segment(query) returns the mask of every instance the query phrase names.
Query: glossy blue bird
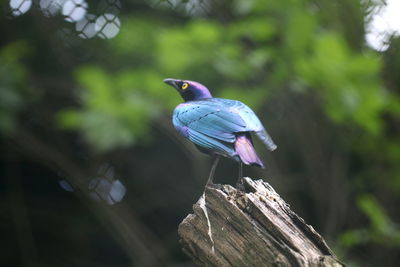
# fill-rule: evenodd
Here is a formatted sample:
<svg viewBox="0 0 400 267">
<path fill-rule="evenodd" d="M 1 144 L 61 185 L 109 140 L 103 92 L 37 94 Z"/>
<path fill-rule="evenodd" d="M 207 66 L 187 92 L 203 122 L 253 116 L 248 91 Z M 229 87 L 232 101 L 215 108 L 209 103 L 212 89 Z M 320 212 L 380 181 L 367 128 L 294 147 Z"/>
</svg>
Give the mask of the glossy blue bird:
<svg viewBox="0 0 400 267">
<path fill-rule="evenodd" d="M 186 80 L 172 79 L 168 78 L 163 81 L 174 87 L 180 94 L 185 102 L 176 107 L 173 113 L 172 121 L 175 128 L 182 136 L 188 139 L 195 144 L 200 151 L 212 155 L 214 159 L 207 184 L 212 184 L 215 170 L 221 155 L 239 162 L 239 171 L 238 186 L 242 178 L 242 164 L 258 166 L 264 168 L 264 164 L 260 159 L 256 152 L 252 142 L 251 133 L 257 135 L 270 151 L 274 151 L 277 147 L 254 112 L 246 105 L 239 101 L 212 97 L 210 92 L 207 87 L 197 82 Z"/>
</svg>

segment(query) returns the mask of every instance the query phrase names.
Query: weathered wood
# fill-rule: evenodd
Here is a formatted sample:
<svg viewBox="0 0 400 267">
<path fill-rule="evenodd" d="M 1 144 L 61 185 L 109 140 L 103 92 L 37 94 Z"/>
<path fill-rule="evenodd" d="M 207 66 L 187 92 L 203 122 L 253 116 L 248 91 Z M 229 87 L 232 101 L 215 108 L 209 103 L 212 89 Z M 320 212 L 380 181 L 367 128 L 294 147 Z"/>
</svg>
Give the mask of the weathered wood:
<svg viewBox="0 0 400 267">
<path fill-rule="evenodd" d="M 229 185 L 216 185 L 212 187 L 206 187 L 203 195 L 193 207 L 194 213 L 187 216 L 179 226 L 180 241 L 186 254 L 190 256 L 195 263 L 202 266 L 344 266 L 335 256 L 324 240 L 311 226 L 306 224 L 303 219 L 293 212 L 269 184 L 260 180 L 254 181 L 249 178 L 243 178 L 245 192 L 239 191 Z"/>
</svg>

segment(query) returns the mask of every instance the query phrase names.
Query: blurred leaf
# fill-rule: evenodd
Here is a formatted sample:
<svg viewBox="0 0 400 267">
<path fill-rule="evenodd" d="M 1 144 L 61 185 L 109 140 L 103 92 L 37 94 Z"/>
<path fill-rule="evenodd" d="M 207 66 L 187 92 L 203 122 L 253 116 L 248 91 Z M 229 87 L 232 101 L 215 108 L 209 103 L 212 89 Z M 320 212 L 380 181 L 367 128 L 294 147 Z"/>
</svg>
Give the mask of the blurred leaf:
<svg viewBox="0 0 400 267">
<path fill-rule="evenodd" d="M 253 41 L 260 42 L 264 42 L 269 40 L 276 35 L 276 29 L 273 21 L 266 18 L 252 17 L 248 17 L 243 19 L 242 19 L 231 25 L 227 30 L 228 35 L 230 39 L 236 40 L 240 40 L 242 38 L 246 37 Z M 263 23 L 259 23 L 262 18 Z"/>
<path fill-rule="evenodd" d="M 220 27 L 211 21 L 198 20 L 190 22 L 184 29 L 178 28 L 166 31 L 159 35 L 158 44 L 159 53 L 158 60 L 159 65 L 163 71 L 167 71 L 172 77 L 181 75 L 191 69 L 199 69 L 212 58 L 215 57 L 215 51 L 220 34 Z"/>
<path fill-rule="evenodd" d="M 364 230 L 355 230 L 347 231 L 341 234 L 340 239 L 341 245 L 347 247 L 351 247 L 357 245 L 361 243 L 364 243 L 368 241 L 368 232 L 365 228 Z"/>
<path fill-rule="evenodd" d="M 381 66 L 379 58 L 370 54 L 352 54 L 342 39 L 336 34 L 330 33 L 321 36 L 315 43 L 315 50 L 312 55 L 304 58 L 296 63 L 296 68 L 304 82 L 310 86 L 319 90 L 324 97 L 327 114 L 334 120 L 341 123 L 346 122 L 353 121 L 373 134 L 378 134 L 382 128 L 382 124 L 380 114 L 385 109 L 386 94 L 381 83 L 378 72 Z"/>
<path fill-rule="evenodd" d="M 0 127 L 0 132 L 9 133 L 14 129 L 16 123 L 15 118 L 18 112 L 28 100 L 28 97 L 33 96 L 29 86 L 26 82 L 27 74 L 25 65 L 20 61 L 29 54 L 30 50 L 27 44 L 21 41 L 15 41 L 0 48 Z"/>
<path fill-rule="evenodd" d="M 259 109 L 263 103 L 265 99 L 266 95 L 268 91 L 263 88 L 239 88 L 227 87 L 221 92 L 220 97 L 230 99 L 236 99 L 241 101 L 255 110 Z"/>
<path fill-rule="evenodd" d="M 142 140 L 149 138 L 150 119 L 159 114 L 159 109 L 156 105 L 153 100 L 146 98 L 135 79 L 135 73 L 131 77 L 125 73 L 113 77 L 98 67 L 92 66 L 86 66 L 77 70 L 76 75 L 78 81 L 83 87 L 81 98 L 82 98 L 82 108 L 78 109 L 67 109 L 59 113 L 59 120 L 62 126 L 70 128 L 80 129 L 94 148 L 104 151 L 116 147 L 129 145 L 135 142 L 139 139 Z"/>
<path fill-rule="evenodd" d="M 400 231 L 398 225 L 391 221 L 384 210 L 373 196 L 369 195 L 363 195 L 358 198 L 357 203 L 360 209 L 367 215 L 371 222 L 372 230 L 368 232 L 370 236 L 375 242 L 384 243 L 390 245 L 400 246 Z"/>
<path fill-rule="evenodd" d="M 393 230 L 389 219 L 380 205 L 379 205 L 374 197 L 370 195 L 364 195 L 359 197 L 357 203 L 359 207 L 368 217 L 371 221 L 373 227 L 378 231 L 384 234 L 388 234 L 392 232 Z"/>
<path fill-rule="evenodd" d="M 315 36 L 315 32 L 317 28 L 317 21 L 315 16 L 309 12 L 305 12 L 302 10 L 294 9 L 291 13 L 284 31 L 285 43 L 290 53 L 290 57 L 294 60 L 298 57 L 303 56 L 310 48 L 313 43 Z"/>
</svg>

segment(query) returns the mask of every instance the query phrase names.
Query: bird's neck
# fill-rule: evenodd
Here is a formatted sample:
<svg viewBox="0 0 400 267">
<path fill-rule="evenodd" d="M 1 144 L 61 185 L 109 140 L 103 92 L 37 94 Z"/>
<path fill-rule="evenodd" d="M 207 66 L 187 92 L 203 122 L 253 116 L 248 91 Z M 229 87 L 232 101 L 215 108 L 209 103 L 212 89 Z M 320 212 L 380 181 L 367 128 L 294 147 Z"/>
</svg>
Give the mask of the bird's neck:
<svg viewBox="0 0 400 267">
<path fill-rule="evenodd" d="M 207 90 L 189 90 L 187 91 L 186 91 L 181 94 L 185 102 L 190 101 L 194 101 L 208 98 L 212 98 L 212 97 L 211 93 Z"/>
</svg>

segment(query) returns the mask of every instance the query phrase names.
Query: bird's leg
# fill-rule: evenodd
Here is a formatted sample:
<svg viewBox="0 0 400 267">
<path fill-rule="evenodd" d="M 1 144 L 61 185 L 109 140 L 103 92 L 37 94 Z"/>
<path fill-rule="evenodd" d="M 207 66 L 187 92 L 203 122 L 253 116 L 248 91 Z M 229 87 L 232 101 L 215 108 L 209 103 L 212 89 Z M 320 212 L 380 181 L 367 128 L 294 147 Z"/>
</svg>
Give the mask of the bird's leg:
<svg viewBox="0 0 400 267">
<path fill-rule="evenodd" d="M 242 190 L 244 190 L 243 181 L 242 182 L 243 174 L 243 164 L 241 161 L 239 164 L 239 170 L 238 179 L 236 184 L 236 188 Z"/>
<path fill-rule="evenodd" d="M 220 155 L 216 154 L 214 154 L 213 157 L 213 162 L 210 172 L 209 177 L 207 182 L 207 186 L 213 185 L 213 181 L 215 170 L 217 166 L 219 161 Z"/>
</svg>

